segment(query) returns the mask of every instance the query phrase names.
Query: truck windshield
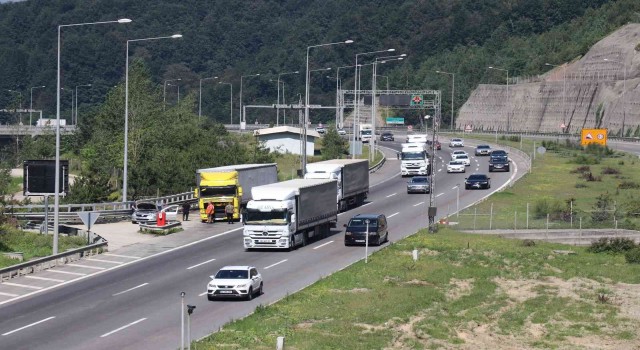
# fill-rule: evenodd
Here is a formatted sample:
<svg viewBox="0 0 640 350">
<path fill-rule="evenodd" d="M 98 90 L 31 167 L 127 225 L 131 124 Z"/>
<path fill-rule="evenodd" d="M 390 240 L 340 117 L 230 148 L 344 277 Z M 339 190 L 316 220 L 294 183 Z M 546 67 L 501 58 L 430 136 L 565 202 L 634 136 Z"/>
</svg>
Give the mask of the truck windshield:
<svg viewBox="0 0 640 350">
<path fill-rule="evenodd" d="M 245 224 L 250 225 L 283 225 L 287 224 L 287 211 L 283 210 L 277 210 L 266 212 L 260 211 L 253 209 L 248 209 L 246 212 L 246 219 Z"/>
<path fill-rule="evenodd" d="M 426 159 L 426 153 L 422 152 L 402 152 L 401 157 L 402 160 L 422 160 Z"/>
<path fill-rule="evenodd" d="M 210 186 L 204 186 L 200 187 L 200 196 L 203 197 L 227 196 L 236 196 L 236 186 L 230 185 L 232 186 L 218 186 L 214 187 Z"/>
<path fill-rule="evenodd" d="M 372 134 L 372 130 L 362 130 L 361 133 L 363 135 L 370 135 Z"/>
</svg>

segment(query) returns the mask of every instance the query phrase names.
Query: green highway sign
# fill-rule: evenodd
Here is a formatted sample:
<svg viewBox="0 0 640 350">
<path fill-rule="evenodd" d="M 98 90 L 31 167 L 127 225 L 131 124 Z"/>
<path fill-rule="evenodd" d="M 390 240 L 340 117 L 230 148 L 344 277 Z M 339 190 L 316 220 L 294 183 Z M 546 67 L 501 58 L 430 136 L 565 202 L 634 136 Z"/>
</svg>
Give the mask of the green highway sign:
<svg viewBox="0 0 640 350">
<path fill-rule="evenodd" d="M 404 118 L 402 117 L 387 117 L 386 120 L 386 124 L 397 124 L 404 125 Z"/>
</svg>

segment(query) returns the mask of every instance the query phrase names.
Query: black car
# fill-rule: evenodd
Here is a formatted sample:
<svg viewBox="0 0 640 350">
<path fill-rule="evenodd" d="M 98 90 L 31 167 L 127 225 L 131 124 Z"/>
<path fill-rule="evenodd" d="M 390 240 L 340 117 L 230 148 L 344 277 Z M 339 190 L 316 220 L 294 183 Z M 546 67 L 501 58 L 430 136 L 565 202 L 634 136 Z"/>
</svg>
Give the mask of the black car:
<svg viewBox="0 0 640 350">
<path fill-rule="evenodd" d="M 491 151 L 491 149 L 489 145 L 478 145 L 475 150 L 475 155 L 478 156 L 486 156 L 490 155 Z"/>
<path fill-rule="evenodd" d="M 383 214 L 358 214 L 350 219 L 349 223 L 343 226 L 346 226 L 344 243 L 346 247 L 353 244 L 361 244 L 363 245 L 367 243 L 367 231 L 368 233 L 368 245 L 380 245 L 385 242 L 388 242 L 388 229 L 386 216 Z"/>
<path fill-rule="evenodd" d="M 429 178 L 425 176 L 417 176 L 412 178 L 407 183 L 407 193 L 430 193 L 430 185 Z"/>
<path fill-rule="evenodd" d="M 487 175 L 483 174 L 473 174 L 466 178 L 465 181 L 465 189 L 489 189 L 491 186 L 490 179 Z"/>
<path fill-rule="evenodd" d="M 496 156 L 494 157 L 490 157 L 489 164 L 489 172 L 491 172 L 499 170 L 509 172 L 510 170 L 510 162 L 507 156 Z"/>
<path fill-rule="evenodd" d="M 508 157 L 508 153 L 506 151 L 502 150 L 494 150 L 490 152 L 490 157 Z"/>
<path fill-rule="evenodd" d="M 380 137 L 380 140 L 383 141 L 394 141 L 394 135 L 390 132 L 383 132 Z"/>
</svg>

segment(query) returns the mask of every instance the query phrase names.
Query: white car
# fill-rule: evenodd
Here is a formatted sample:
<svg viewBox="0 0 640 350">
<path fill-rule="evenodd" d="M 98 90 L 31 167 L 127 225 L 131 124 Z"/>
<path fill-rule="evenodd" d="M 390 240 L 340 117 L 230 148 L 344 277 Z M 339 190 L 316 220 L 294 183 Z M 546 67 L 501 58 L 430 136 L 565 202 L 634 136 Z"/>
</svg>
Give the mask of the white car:
<svg viewBox="0 0 640 350">
<path fill-rule="evenodd" d="M 343 129 L 337 129 L 337 131 L 338 135 L 343 136 L 347 134 L 347 132 Z"/>
<path fill-rule="evenodd" d="M 453 160 L 448 163 L 447 168 L 447 173 L 451 173 L 458 172 L 465 173 L 466 171 L 466 165 L 461 161 L 455 160 Z"/>
<path fill-rule="evenodd" d="M 325 128 L 323 127 L 319 127 L 321 126 L 317 127 L 316 127 L 315 131 L 319 133 L 320 134 L 325 134 L 326 132 Z"/>
<path fill-rule="evenodd" d="M 470 163 L 470 159 L 468 155 L 464 154 L 465 155 L 458 155 L 455 160 L 464 163 L 465 166 L 470 166 L 471 162 Z"/>
<path fill-rule="evenodd" d="M 464 147 L 464 142 L 462 139 L 458 138 L 454 138 L 450 140 L 449 147 Z"/>
<path fill-rule="evenodd" d="M 460 150 L 457 150 L 451 153 L 451 160 L 458 160 L 456 159 L 460 156 L 467 156 L 468 158 L 468 154 L 464 151 Z"/>
<path fill-rule="evenodd" d="M 261 275 L 254 266 L 225 266 L 218 271 L 215 275 L 210 276 L 211 280 L 207 286 L 207 296 L 210 301 L 219 298 L 236 298 L 250 300 L 256 295 L 261 295 L 263 292 L 263 280 Z"/>
</svg>

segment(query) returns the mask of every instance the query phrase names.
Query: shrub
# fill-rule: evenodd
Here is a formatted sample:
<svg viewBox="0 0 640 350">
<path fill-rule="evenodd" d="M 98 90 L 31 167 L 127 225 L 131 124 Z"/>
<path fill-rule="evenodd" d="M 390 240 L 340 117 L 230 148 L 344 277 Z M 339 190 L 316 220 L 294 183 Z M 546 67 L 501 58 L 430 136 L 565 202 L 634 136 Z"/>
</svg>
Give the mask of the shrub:
<svg viewBox="0 0 640 350">
<path fill-rule="evenodd" d="M 636 248 L 630 250 L 625 253 L 625 258 L 626 262 L 632 264 L 630 263 L 640 264 L 640 247 L 636 247 Z"/>
<path fill-rule="evenodd" d="M 579 167 L 571 171 L 571 173 L 583 173 L 590 172 L 591 170 L 589 166 L 579 166 Z"/>
<path fill-rule="evenodd" d="M 618 186 L 619 189 L 636 189 L 640 188 L 640 184 L 637 183 L 632 181 L 622 181 Z"/>
<path fill-rule="evenodd" d="M 602 181 L 601 177 L 596 177 L 590 172 L 586 173 L 584 173 L 582 174 L 582 178 L 589 182 L 598 182 Z"/>
<path fill-rule="evenodd" d="M 589 187 L 584 183 L 580 182 L 575 184 L 575 188 L 585 188 Z"/>
<path fill-rule="evenodd" d="M 589 252 L 598 253 L 606 252 L 609 253 L 622 253 L 630 251 L 639 248 L 632 239 L 619 237 L 611 238 L 603 237 L 596 241 L 592 242 L 591 246 L 588 249 Z"/>
<path fill-rule="evenodd" d="M 532 247 L 536 244 L 534 240 L 528 239 L 526 239 L 522 241 L 522 245 L 525 247 Z"/>
<path fill-rule="evenodd" d="M 585 164 L 592 165 L 599 164 L 600 160 L 596 157 L 587 155 L 579 155 L 574 158 L 574 163 L 579 164 Z"/>
<path fill-rule="evenodd" d="M 604 174 L 620 174 L 620 171 L 617 169 L 609 167 L 604 167 L 601 173 Z"/>
</svg>

